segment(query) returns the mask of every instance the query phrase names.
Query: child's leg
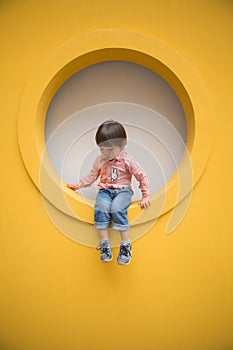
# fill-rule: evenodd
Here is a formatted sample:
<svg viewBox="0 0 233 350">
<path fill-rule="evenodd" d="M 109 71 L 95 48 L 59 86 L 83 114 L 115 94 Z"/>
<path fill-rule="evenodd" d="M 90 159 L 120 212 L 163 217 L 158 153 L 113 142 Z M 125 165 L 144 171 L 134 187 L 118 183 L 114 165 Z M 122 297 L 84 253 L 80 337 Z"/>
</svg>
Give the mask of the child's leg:
<svg viewBox="0 0 233 350">
<path fill-rule="evenodd" d="M 109 240 L 108 233 L 108 228 L 110 224 L 111 219 L 110 212 L 111 201 L 112 201 L 110 194 L 107 190 L 100 190 L 97 196 L 96 200 L 94 216 L 94 223 L 97 230 L 99 234 L 100 240 L 99 244 L 97 248 L 98 249 L 100 250 L 100 260 L 103 262 L 108 262 L 112 260 L 112 255 L 111 244 Z"/>
<path fill-rule="evenodd" d="M 121 241 L 128 242 L 130 242 L 130 237 L 129 230 L 125 230 L 123 231 L 119 231 L 121 237 Z"/>
<path fill-rule="evenodd" d="M 96 199 L 94 215 L 94 226 L 98 231 L 101 239 L 108 239 L 108 228 L 110 224 L 111 220 L 110 210 L 112 201 L 111 194 L 106 190 L 100 190 L 97 195 Z"/>
<path fill-rule="evenodd" d="M 126 240 L 128 240 L 129 234 L 129 226 L 127 214 L 128 208 L 130 205 L 133 192 L 130 188 L 126 188 L 124 189 L 118 190 L 117 194 L 112 201 L 111 206 L 111 214 L 113 221 L 113 229 L 116 230 L 122 231 L 122 233 L 120 232 L 121 236 L 126 238 Z"/>
<path fill-rule="evenodd" d="M 98 233 L 100 237 L 101 240 L 109 240 L 108 233 L 108 229 L 98 229 Z"/>
<path fill-rule="evenodd" d="M 129 226 L 128 220 L 127 213 L 128 208 L 131 202 L 132 195 L 133 193 L 131 189 L 123 189 L 119 191 L 117 195 L 114 199 L 111 206 L 111 213 L 113 220 L 113 229 L 118 230 L 121 237 L 121 241 L 119 253 L 117 259 L 118 264 L 125 265 L 130 263 L 132 253 L 132 249 L 130 241 Z"/>
</svg>

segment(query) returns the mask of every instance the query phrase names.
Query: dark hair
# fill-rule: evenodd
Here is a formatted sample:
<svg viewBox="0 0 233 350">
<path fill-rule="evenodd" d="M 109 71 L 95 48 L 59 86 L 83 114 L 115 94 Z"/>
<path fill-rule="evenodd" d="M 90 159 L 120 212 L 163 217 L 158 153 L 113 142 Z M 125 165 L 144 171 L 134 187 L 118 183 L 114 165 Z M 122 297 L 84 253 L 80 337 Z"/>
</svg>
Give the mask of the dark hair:
<svg viewBox="0 0 233 350">
<path fill-rule="evenodd" d="M 95 137 L 97 145 L 100 146 L 100 145 L 108 147 L 115 146 L 123 147 L 126 144 L 127 136 L 126 132 L 123 126 L 119 122 L 112 120 L 108 120 L 99 126 L 99 127 L 96 133 L 96 137 Z"/>
</svg>

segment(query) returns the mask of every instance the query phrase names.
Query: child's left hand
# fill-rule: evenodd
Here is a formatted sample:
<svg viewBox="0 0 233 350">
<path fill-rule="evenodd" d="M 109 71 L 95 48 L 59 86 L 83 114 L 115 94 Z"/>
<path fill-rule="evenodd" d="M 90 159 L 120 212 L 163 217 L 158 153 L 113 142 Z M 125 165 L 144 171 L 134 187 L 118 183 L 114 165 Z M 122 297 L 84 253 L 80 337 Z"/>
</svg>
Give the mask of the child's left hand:
<svg viewBox="0 0 233 350">
<path fill-rule="evenodd" d="M 78 184 L 67 184 L 66 186 L 74 191 L 78 190 L 79 188 Z"/>
<path fill-rule="evenodd" d="M 142 198 L 139 202 L 139 206 L 143 209 L 145 210 L 149 208 L 150 204 L 150 200 L 149 197 L 145 197 L 147 198 Z"/>
</svg>

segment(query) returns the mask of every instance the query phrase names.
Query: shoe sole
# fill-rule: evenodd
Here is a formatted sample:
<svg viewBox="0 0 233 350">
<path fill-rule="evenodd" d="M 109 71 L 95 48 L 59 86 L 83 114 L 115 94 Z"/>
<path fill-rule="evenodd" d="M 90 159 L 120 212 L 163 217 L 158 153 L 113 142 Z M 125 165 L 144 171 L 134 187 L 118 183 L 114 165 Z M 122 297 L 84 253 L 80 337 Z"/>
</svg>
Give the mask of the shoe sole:
<svg viewBox="0 0 233 350">
<path fill-rule="evenodd" d="M 99 260 L 103 263 L 107 263 L 112 261 L 113 257 L 111 259 L 101 260 L 101 259 Z"/>
<path fill-rule="evenodd" d="M 130 264 L 131 260 L 126 263 L 118 261 L 117 260 L 117 264 L 126 266 L 126 265 Z"/>
</svg>

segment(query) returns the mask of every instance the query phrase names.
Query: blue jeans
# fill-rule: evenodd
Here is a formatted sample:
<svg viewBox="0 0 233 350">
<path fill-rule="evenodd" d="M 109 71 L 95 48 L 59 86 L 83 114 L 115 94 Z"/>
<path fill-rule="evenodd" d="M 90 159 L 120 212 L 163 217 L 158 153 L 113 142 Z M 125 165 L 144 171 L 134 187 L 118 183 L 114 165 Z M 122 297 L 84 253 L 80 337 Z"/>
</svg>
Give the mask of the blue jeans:
<svg viewBox="0 0 233 350">
<path fill-rule="evenodd" d="M 100 189 L 97 195 L 96 199 L 94 217 L 94 224 L 97 229 L 107 229 L 110 225 L 111 221 L 113 221 L 112 229 L 117 230 L 124 231 L 129 229 L 129 227 L 127 215 L 127 211 L 130 204 L 133 193 L 131 188 L 118 189 L 114 189 L 108 188 L 110 189 Z"/>
</svg>

